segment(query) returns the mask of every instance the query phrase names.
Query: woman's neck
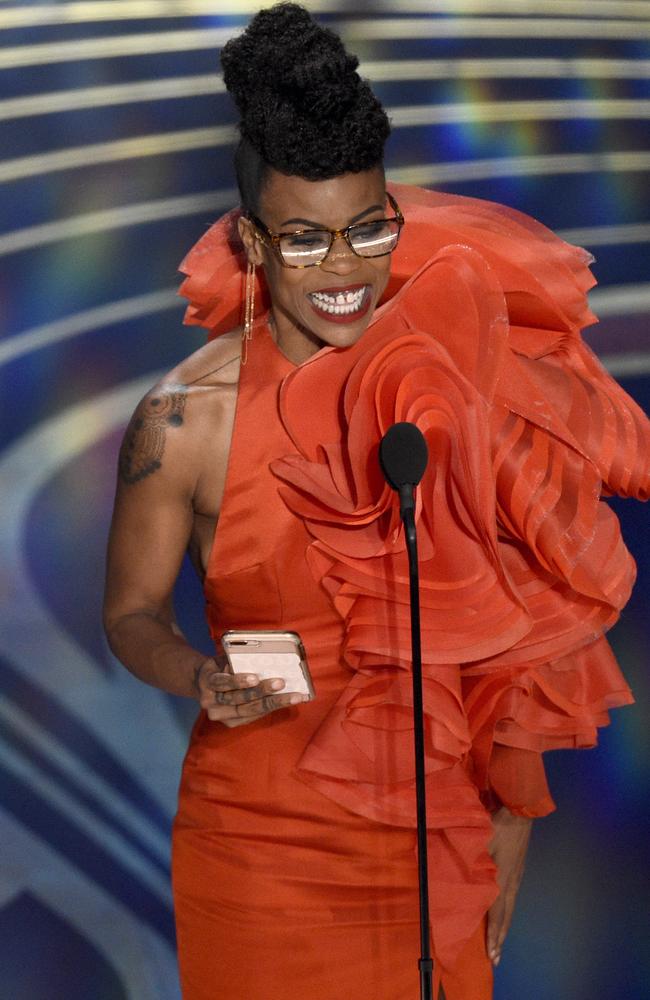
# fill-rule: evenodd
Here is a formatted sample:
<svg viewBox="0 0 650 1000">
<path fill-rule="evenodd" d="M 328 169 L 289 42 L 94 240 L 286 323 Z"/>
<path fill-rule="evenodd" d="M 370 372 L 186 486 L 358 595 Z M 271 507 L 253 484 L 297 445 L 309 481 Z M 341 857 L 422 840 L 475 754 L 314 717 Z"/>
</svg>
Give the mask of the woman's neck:
<svg viewBox="0 0 650 1000">
<path fill-rule="evenodd" d="M 321 350 L 324 344 L 308 331 L 303 329 L 297 330 L 292 327 L 287 331 L 282 324 L 278 325 L 272 310 L 269 314 L 268 322 L 272 337 L 282 354 L 295 365 L 299 365 Z"/>
</svg>

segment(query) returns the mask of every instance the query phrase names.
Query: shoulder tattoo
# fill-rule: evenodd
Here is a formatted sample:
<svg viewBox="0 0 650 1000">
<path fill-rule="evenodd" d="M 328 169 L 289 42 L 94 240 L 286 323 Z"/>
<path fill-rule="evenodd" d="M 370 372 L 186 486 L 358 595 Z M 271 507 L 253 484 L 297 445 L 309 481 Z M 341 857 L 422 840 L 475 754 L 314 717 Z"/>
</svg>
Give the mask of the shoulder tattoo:
<svg viewBox="0 0 650 1000">
<path fill-rule="evenodd" d="M 160 392 L 149 393 L 138 406 L 126 431 L 119 458 L 119 475 L 123 482 L 132 484 L 154 473 L 161 467 L 167 428 L 182 426 L 187 392 L 185 385 L 166 385 Z"/>
</svg>

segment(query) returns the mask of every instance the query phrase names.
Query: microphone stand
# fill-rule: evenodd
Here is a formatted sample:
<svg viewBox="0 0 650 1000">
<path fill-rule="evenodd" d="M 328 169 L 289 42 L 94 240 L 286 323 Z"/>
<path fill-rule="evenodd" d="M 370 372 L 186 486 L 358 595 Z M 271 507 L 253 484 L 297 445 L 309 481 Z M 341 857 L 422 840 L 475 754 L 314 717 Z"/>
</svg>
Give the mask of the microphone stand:
<svg viewBox="0 0 650 1000">
<path fill-rule="evenodd" d="M 404 526 L 409 566 L 411 630 L 412 670 L 416 783 L 417 841 L 420 919 L 421 954 L 418 964 L 420 975 L 420 1000 L 433 1000 L 433 962 L 430 949 L 430 937 L 426 803 L 421 649 L 419 581 L 416 528 L 414 514 L 414 488 L 410 483 L 399 485 L 400 513 Z"/>
</svg>

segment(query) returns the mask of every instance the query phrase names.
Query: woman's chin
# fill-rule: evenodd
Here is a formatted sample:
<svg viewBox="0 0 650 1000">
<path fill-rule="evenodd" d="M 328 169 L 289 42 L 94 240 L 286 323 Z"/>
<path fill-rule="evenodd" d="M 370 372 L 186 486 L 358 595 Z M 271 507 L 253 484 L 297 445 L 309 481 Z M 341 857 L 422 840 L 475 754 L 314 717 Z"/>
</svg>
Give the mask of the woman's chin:
<svg viewBox="0 0 650 1000">
<path fill-rule="evenodd" d="M 347 347 L 356 343 L 366 331 L 372 319 L 373 314 L 372 297 L 367 307 L 354 316 L 325 316 L 321 311 L 311 310 L 313 316 L 309 317 L 310 321 L 303 324 L 303 328 L 308 329 L 310 337 L 319 342 L 320 346 Z"/>
<path fill-rule="evenodd" d="M 295 363 L 300 363 L 327 346 L 342 349 L 353 346 L 362 337 L 372 318 L 372 310 L 366 310 L 364 316 L 348 322 L 332 322 L 315 315 L 301 316 L 298 321 L 284 315 L 280 324 L 275 322 L 277 343 L 285 355 Z"/>
</svg>

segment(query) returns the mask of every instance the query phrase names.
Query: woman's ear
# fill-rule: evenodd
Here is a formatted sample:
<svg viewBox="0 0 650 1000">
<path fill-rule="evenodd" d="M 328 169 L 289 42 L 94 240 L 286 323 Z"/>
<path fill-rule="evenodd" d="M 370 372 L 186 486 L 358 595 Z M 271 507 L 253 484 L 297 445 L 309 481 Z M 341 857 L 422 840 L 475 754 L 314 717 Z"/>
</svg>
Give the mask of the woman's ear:
<svg viewBox="0 0 650 1000">
<path fill-rule="evenodd" d="M 238 219 L 238 231 L 246 252 L 249 263 L 259 266 L 263 264 L 263 256 L 261 248 L 261 242 L 254 226 L 250 220 L 243 216 Z"/>
</svg>

